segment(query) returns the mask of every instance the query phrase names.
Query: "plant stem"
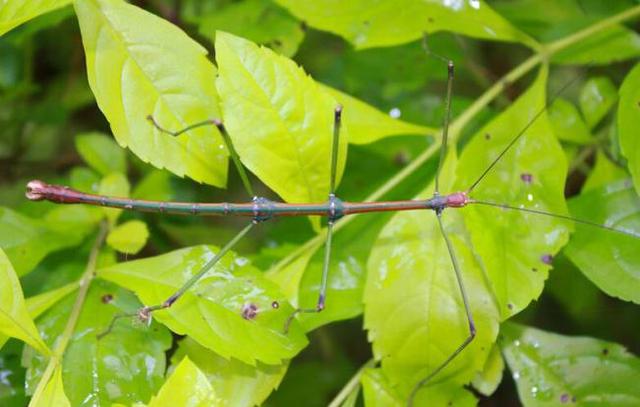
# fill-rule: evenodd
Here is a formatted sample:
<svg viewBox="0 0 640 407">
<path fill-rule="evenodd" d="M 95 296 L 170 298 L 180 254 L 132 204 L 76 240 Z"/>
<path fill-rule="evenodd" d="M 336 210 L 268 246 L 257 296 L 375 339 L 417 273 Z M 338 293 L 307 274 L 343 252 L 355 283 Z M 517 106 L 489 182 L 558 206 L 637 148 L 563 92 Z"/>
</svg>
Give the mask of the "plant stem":
<svg viewBox="0 0 640 407">
<path fill-rule="evenodd" d="M 564 38 L 541 47 L 539 52 L 533 55 L 509 72 L 484 93 L 457 118 L 452 122 L 449 132 L 450 142 L 454 144 L 467 124 L 478 114 L 509 85 L 522 77 L 542 62 L 547 60 L 553 55 L 585 39 L 617 24 L 635 17 L 640 16 L 640 5 L 596 23 Z M 394 188 L 432 157 L 439 149 L 441 143 L 436 142 L 369 196 L 365 200 L 376 200 Z M 308 250 L 313 250 L 320 246 L 326 234 L 326 228 L 275 264 L 268 272 L 272 275 L 289 264 Z M 354 220 L 358 215 L 353 215 L 336 223 L 333 230 L 336 232 Z M 437 133 L 442 133 L 440 128 Z"/>
<path fill-rule="evenodd" d="M 374 366 L 375 361 L 372 359 L 367 362 L 358 370 L 341 390 L 338 394 L 331 402 L 327 407 L 339 407 L 355 389 L 359 385 L 360 379 L 365 369 Z"/>
<path fill-rule="evenodd" d="M 95 276 L 97 257 L 104 242 L 108 227 L 107 221 L 101 222 L 99 231 L 94 244 L 92 248 L 83 274 L 79 281 L 79 290 L 68 320 L 63 332 L 53 352 L 32 399 L 37 400 L 50 380 L 57 366 L 62 363 L 63 356 L 67 346 L 73 334 L 88 292 L 91 282 Z"/>
</svg>

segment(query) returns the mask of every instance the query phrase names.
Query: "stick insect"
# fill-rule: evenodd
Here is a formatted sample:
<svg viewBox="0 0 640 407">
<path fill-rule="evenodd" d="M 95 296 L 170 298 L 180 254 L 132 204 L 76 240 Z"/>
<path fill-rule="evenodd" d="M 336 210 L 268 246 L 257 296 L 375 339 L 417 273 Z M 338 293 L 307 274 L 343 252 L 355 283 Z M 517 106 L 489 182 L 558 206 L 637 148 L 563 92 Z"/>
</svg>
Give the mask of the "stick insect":
<svg viewBox="0 0 640 407">
<path fill-rule="evenodd" d="M 112 197 L 84 193 L 58 185 L 50 185 L 36 179 L 28 183 L 26 195 L 31 201 L 46 200 L 63 204 L 85 204 L 132 210 L 184 215 L 223 216 L 237 216 L 249 218 L 249 222 L 210 260 L 179 289 L 160 304 L 145 305 L 134 314 L 117 315 L 103 335 L 108 334 L 118 318 L 136 316 L 143 321 L 149 322 L 153 313 L 170 307 L 198 282 L 212 267 L 257 225 L 273 218 L 288 216 L 321 216 L 327 218 L 327 231 L 324 243 L 324 253 L 320 286 L 315 307 L 309 308 L 297 308 L 288 318 L 282 329 L 287 332 L 292 321 L 301 313 L 320 313 L 327 305 L 327 285 L 329 274 L 334 226 L 342 217 L 356 214 L 393 211 L 434 210 L 441 237 L 446 246 L 467 322 L 467 335 L 443 361 L 412 387 L 407 404 L 412 406 L 419 391 L 435 382 L 441 372 L 474 341 L 477 330 L 463 275 L 464 271 L 459 262 L 452 242 L 443 222 L 443 216 L 447 208 L 462 208 L 472 205 L 483 205 L 510 211 L 517 211 L 574 222 L 638 238 L 635 233 L 583 219 L 579 219 L 546 211 L 475 199 L 473 193 L 485 178 L 514 147 L 527 131 L 546 111 L 551 102 L 546 103 L 509 142 L 466 189 L 448 194 L 441 193 L 441 173 L 445 164 L 446 157 L 454 76 L 454 63 L 447 60 L 447 82 L 440 154 L 433 195 L 429 198 L 398 201 L 360 202 L 344 202 L 336 195 L 337 159 L 343 108 L 339 105 L 335 108 L 330 161 L 330 187 L 327 201 L 318 203 L 291 204 L 272 201 L 255 195 L 251 183 L 222 121 L 217 119 L 200 122 L 178 131 L 171 131 L 164 128 L 151 117 L 147 118 L 158 130 L 176 136 L 197 127 L 211 125 L 216 126 L 221 134 L 246 191 L 252 199 L 249 203 L 211 203 L 151 201 Z M 551 100 L 574 82 L 572 79 Z"/>
</svg>

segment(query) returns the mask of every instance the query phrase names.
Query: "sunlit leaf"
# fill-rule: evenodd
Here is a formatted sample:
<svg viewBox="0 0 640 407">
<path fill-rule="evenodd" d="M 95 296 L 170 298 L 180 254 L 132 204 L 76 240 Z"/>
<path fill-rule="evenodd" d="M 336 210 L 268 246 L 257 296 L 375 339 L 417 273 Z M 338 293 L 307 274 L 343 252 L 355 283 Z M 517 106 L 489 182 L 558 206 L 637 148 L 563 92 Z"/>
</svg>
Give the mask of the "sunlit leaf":
<svg viewBox="0 0 640 407">
<path fill-rule="evenodd" d="M 504 362 L 498 346 L 494 345 L 485 364 L 483 371 L 477 374 L 472 383 L 474 388 L 482 394 L 486 396 L 489 396 L 494 393 L 502 381 L 504 368 Z"/>
<path fill-rule="evenodd" d="M 426 211 L 407 211 L 395 215 L 382 231 L 373 247 L 369 260 L 364 296 L 365 310 L 365 326 L 368 330 L 368 338 L 372 342 L 374 355 L 381 363 L 382 370 L 400 394 L 407 394 L 415 384 L 439 367 L 469 336 L 469 324 L 450 255 L 434 214 Z M 482 370 L 498 331 L 499 313 L 481 268 L 473 254 L 467 233 L 462 225 L 460 213 L 452 210 L 443 214 L 444 227 L 453 244 L 477 330 L 476 339 L 439 374 L 437 381 L 447 388 L 459 388 L 471 381 L 477 372 Z M 443 174 L 447 188 L 451 186 L 454 161 L 450 160 Z M 427 395 L 439 393 L 428 385 L 418 393 Z M 430 197 L 433 193 L 433 184 L 418 197 Z"/>
<path fill-rule="evenodd" d="M 429 127 L 412 124 L 398 119 L 395 119 L 367 104 L 351 96 L 330 87 L 323 85 L 320 87 L 333 96 L 343 107 L 343 120 L 349 131 L 349 142 L 355 144 L 361 144 L 370 143 L 387 136 L 408 134 L 429 135 L 435 135 L 437 130 Z"/>
<path fill-rule="evenodd" d="M 27 310 L 19 280 L 9 260 L 3 251 L 0 248 L 0 280 L 3 282 L 0 285 L 0 332 L 5 335 L 17 338 L 29 344 L 42 353 L 46 355 L 50 353 L 49 349 L 40 336 Z"/>
<path fill-rule="evenodd" d="M 184 357 L 171 374 L 161 388 L 156 396 L 152 397 L 148 404 L 148 407 L 179 406 L 192 407 L 205 407 L 217 405 L 221 405 L 221 403 L 216 397 L 216 393 L 208 381 L 204 373 L 188 357 Z"/>
<path fill-rule="evenodd" d="M 556 63 L 573 65 L 578 64 L 595 64 L 602 65 L 625 60 L 637 58 L 640 56 L 640 35 L 636 32 L 623 26 L 614 26 L 610 28 L 593 35 L 584 40 L 576 42 L 570 46 L 554 55 L 551 60 Z"/>
<path fill-rule="evenodd" d="M 255 366 L 247 365 L 235 359 L 226 359 L 203 347 L 189 337 L 180 341 L 176 351 L 171 360 L 175 364 L 184 357 L 188 357 L 204 374 L 212 385 L 217 397 L 229 406 L 250 407 L 257 405 L 261 405 L 268 396 L 280 383 L 287 369 L 288 363 L 272 366 L 259 363 Z"/>
<path fill-rule="evenodd" d="M 249 364 L 255 364 L 256 360 L 270 364 L 281 364 L 282 360 L 293 357 L 305 346 L 306 340 L 299 325 L 294 323 L 288 333 L 284 333 L 285 322 L 293 310 L 282 297 L 274 283 L 265 280 L 257 270 L 244 259 L 228 253 L 214 267 L 211 271 L 189 290 L 170 308 L 156 312 L 152 315 L 176 333 L 188 335 L 202 345 L 227 358 L 232 357 Z M 203 246 L 178 250 L 159 256 L 119 264 L 99 270 L 99 276 L 119 284 L 135 292 L 145 305 L 161 304 L 185 284 L 190 277 L 199 271 L 206 262 L 214 257 L 217 249 Z"/>
<path fill-rule="evenodd" d="M 363 388 L 363 393 L 366 406 L 381 407 L 403 407 L 407 405 L 407 401 L 409 396 L 409 392 L 402 392 L 390 382 L 381 369 L 368 368 L 363 373 L 361 380 Z M 461 387 L 456 387 L 449 385 L 432 385 L 418 393 L 416 399 L 414 399 L 414 405 L 453 406 L 475 406 L 477 402 L 474 396 L 468 391 Z"/>
<path fill-rule="evenodd" d="M 475 250 L 480 255 L 503 319 L 520 311 L 540 295 L 549 270 L 552 257 L 566 242 L 571 224 L 540 215 L 476 204 L 462 210 L 466 225 L 470 231 Z M 471 199 L 561 214 L 567 213 L 564 197 L 564 182 L 567 165 L 563 152 L 551 129 L 548 117 L 543 111 L 527 131 L 487 174 L 471 193 Z M 467 190 L 517 135 L 545 105 L 547 70 L 543 68 L 535 82 L 515 103 L 480 130 L 463 151 L 457 171 L 458 178 L 455 190 Z"/>
<path fill-rule="evenodd" d="M 71 3 L 71 0 L 31 0 L 27 1 L 21 0 L 4 0 L 0 7 L 0 36 L 13 28 L 40 15 L 64 6 Z"/>
<path fill-rule="evenodd" d="M 86 167 L 74 167 L 71 171 L 69 178 L 69 186 L 74 189 L 88 193 L 97 193 L 100 181 L 100 176 L 94 171 Z"/>
<path fill-rule="evenodd" d="M 19 277 L 30 271 L 48 254 L 62 249 L 78 245 L 89 230 L 87 225 L 75 229 L 75 233 L 68 233 L 56 230 L 51 223 L 29 218 L 7 208 L 0 208 L 0 246 L 9 258 Z"/>
<path fill-rule="evenodd" d="M 219 118 L 218 99 L 214 84 L 216 69 L 206 56 L 206 50 L 188 37 L 180 29 L 166 21 L 125 2 L 114 0 L 85 0 L 75 2 L 86 55 L 89 83 L 99 106 L 109 122 L 113 133 L 118 143 L 131 149 L 139 158 L 159 168 L 165 168 L 179 176 L 188 176 L 197 181 L 225 187 L 227 172 L 227 152 L 215 127 L 208 126 L 189 131 L 177 137 L 159 132 L 146 118 L 150 114 L 164 128 L 176 131 L 206 119 Z"/>
<path fill-rule="evenodd" d="M 534 406 L 584 405 L 593 406 L 636 406 L 640 401 L 640 388 L 636 384 L 640 378 L 640 360 L 617 344 L 587 337 L 573 337 L 563 336 L 508 322 L 501 327 L 502 343 L 501 347 L 516 383 L 521 401 L 525 407 Z"/>
<path fill-rule="evenodd" d="M 609 78 L 605 77 L 596 77 L 588 80 L 584 85 L 581 90 L 579 98 L 579 105 L 586 122 L 590 128 L 594 128 L 613 107 L 618 97 L 617 91 Z"/>
<path fill-rule="evenodd" d="M 595 159 L 595 163 L 586 180 L 582 187 L 582 192 L 597 188 L 611 182 L 629 177 L 629 174 L 620 166 L 612 162 L 607 155 L 600 150 L 598 150 Z"/>
<path fill-rule="evenodd" d="M 136 401 L 147 401 L 157 390 L 162 382 L 165 369 L 165 351 L 170 347 L 170 336 L 167 330 L 159 324 L 153 324 L 149 327 L 133 324 L 131 320 L 121 319 L 110 332 L 98 340 L 98 334 L 104 334 L 114 315 L 124 312 L 133 312 L 139 304 L 129 292 L 104 281 L 94 280 L 91 284 L 72 337 L 62 359 L 62 378 L 65 385 L 65 393 L 73 406 L 88 405 L 110 405 L 117 402 L 129 404 Z M 46 341 L 51 345 L 57 342 L 62 334 L 68 320 L 76 299 L 74 295 L 70 295 L 55 305 L 37 320 L 38 328 Z M 50 360 L 26 350 L 23 359 L 27 368 L 27 391 L 32 392 Z"/>
<path fill-rule="evenodd" d="M 337 104 L 333 98 L 325 92 L 300 68 L 292 61 L 248 41 L 223 32 L 216 34 L 216 57 L 219 68 L 219 76 L 216 82 L 221 97 L 224 120 L 243 163 L 266 184 L 288 202 L 317 202 L 326 201 L 329 191 L 330 157 L 332 141 L 334 109 Z M 340 141 L 338 167 L 338 180 L 342 174 L 346 157 L 347 134 L 343 131 Z"/>
<path fill-rule="evenodd" d="M 564 252 L 580 269 L 588 278 L 607 294 L 629 301 L 640 303 L 640 277 L 637 272 L 640 267 L 640 200 L 628 179 L 608 184 L 583 193 L 570 201 L 571 214 L 577 218 L 622 230 L 636 235 L 632 236 L 616 232 L 604 230 L 588 225 L 576 224 L 576 230 Z"/>
<path fill-rule="evenodd" d="M 112 172 L 126 173 L 126 165 L 124 151 L 109 137 L 101 133 L 93 132 L 95 133 L 84 133 L 77 136 L 75 140 L 76 148 L 87 164 L 104 176 Z"/>
<path fill-rule="evenodd" d="M 41 391 L 37 392 L 34 395 L 29 405 L 31 407 L 70 407 L 71 405 L 65 393 L 62 377 L 62 369 L 59 365 L 55 369 L 53 374 L 48 383 L 43 386 Z"/>
<path fill-rule="evenodd" d="M 553 131 L 558 139 L 579 144 L 586 144 L 592 141 L 591 135 L 589 129 L 585 123 L 575 105 L 564 99 L 559 98 L 555 100 L 553 104 L 549 107 L 549 118 Z"/>
<path fill-rule="evenodd" d="M 384 0 L 373 3 L 365 0 L 354 0 L 347 2 L 332 0 L 317 0 L 310 2 L 303 2 L 292 0 L 275 0 L 301 20 L 316 28 L 332 32 L 345 38 L 357 48 L 364 48 L 395 45 L 421 38 L 424 34 L 444 30 L 483 39 L 519 42 L 536 48 L 536 42 L 531 38 L 517 29 L 495 12 L 485 2 L 471 1 L 456 1 L 444 2 L 437 0 L 404 0 L 400 1 Z"/>
<path fill-rule="evenodd" d="M 291 57 L 295 54 L 304 37 L 304 32 L 300 22 L 291 17 L 287 12 L 270 1 L 258 0 L 245 0 L 228 4 L 219 10 L 215 10 L 201 17 L 199 21 L 199 32 L 214 43 L 216 30 L 225 31 L 271 48 L 283 55 Z"/>
<path fill-rule="evenodd" d="M 620 89 L 620 99 L 618 107 L 618 116 L 617 120 L 619 141 L 622 152 L 627 159 L 629 168 L 636 190 L 640 194 L 640 137 L 638 137 L 638 130 L 640 127 L 640 62 L 630 72 L 625 79 Z"/>
<path fill-rule="evenodd" d="M 137 220 L 132 220 L 119 225 L 110 231 L 107 237 L 107 243 L 113 248 L 121 253 L 134 254 L 138 253 L 145 245 L 149 236 L 148 228 L 144 222 Z"/>
</svg>

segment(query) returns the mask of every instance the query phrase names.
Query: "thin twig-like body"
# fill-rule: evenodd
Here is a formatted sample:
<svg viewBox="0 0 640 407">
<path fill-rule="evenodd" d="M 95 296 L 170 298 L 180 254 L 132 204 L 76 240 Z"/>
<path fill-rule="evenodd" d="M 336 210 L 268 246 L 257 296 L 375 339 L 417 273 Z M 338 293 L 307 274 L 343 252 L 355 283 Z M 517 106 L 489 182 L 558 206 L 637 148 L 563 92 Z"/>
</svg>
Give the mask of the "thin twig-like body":
<svg viewBox="0 0 640 407">
<path fill-rule="evenodd" d="M 64 186 L 47 184 L 41 181 L 35 180 L 28 183 L 26 195 L 30 200 L 46 200 L 57 203 L 66 204 L 85 204 L 138 211 L 165 213 L 180 215 L 224 216 L 236 216 L 251 217 L 265 220 L 273 217 L 292 216 L 340 216 L 363 213 L 429 209 L 434 210 L 439 208 L 456 207 L 464 206 L 471 202 L 464 193 L 457 193 L 420 200 L 385 201 L 373 202 L 344 202 L 340 201 L 317 203 L 292 204 L 270 201 L 263 198 L 257 198 L 248 203 L 209 203 L 156 201 L 111 197 L 100 195 L 84 193 Z"/>
</svg>

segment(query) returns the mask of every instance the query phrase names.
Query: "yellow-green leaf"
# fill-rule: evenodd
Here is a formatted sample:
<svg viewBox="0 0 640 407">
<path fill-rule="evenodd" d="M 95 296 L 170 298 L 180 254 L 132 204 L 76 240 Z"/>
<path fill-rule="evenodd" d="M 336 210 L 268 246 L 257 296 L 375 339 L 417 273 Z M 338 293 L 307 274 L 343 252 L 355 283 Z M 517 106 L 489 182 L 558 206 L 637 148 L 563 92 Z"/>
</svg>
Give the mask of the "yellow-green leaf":
<svg viewBox="0 0 640 407">
<path fill-rule="evenodd" d="M 121 173 L 112 173 L 102 178 L 99 188 L 99 194 L 107 196 L 125 198 L 129 196 L 130 186 L 126 177 Z M 109 220 L 111 224 L 114 224 L 117 219 L 122 212 L 122 209 L 108 208 L 102 208 L 106 216 Z"/>
<path fill-rule="evenodd" d="M 418 135 L 432 135 L 436 134 L 437 130 L 429 127 L 417 125 L 393 118 L 389 115 L 384 113 L 369 105 L 347 94 L 322 84 L 321 87 L 335 98 L 343 107 L 343 121 L 349 130 L 349 142 L 355 144 L 364 144 L 373 142 L 387 136 L 415 134 Z"/>
<path fill-rule="evenodd" d="M 69 4 L 72 0 L 4 0 L 0 6 L 0 36 L 17 26 L 38 16 Z"/>
<path fill-rule="evenodd" d="M 620 101 L 618 107 L 618 133 L 620 145 L 623 155 L 627 158 L 629 170 L 632 176 L 636 191 L 640 194 L 640 138 L 638 135 L 638 129 L 640 129 L 640 63 L 638 63 L 626 77 L 620 89 Z"/>
<path fill-rule="evenodd" d="M 292 61 L 252 42 L 223 32 L 218 32 L 216 36 L 216 57 L 219 69 L 219 76 L 216 82 L 222 101 L 222 107 L 225 123 L 243 163 L 266 184 L 288 202 L 315 202 L 326 201 L 329 192 L 330 164 L 334 110 L 338 103 Z M 342 174 L 346 158 L 346 148 L 348 135 L 343 127 L 340 142 L 338 168 L 338 179 Z"/>
<path fill-rule="evenodd" d="M 181 406 L 188 407 L 199 407 L 222 406 L 222 402 L 216 398 L 214 389 L 209 383 L 205 375 L 186 355 L 166 381 L 156 396 L 152 398 L 148 404 L 148 407 Z"/>
<path fill-rule="evenodd" d="M 148 228 L 144 222 L 137 220 L 132 220 L 122 224 L 111 230 L 107 237 L 107 243 L 113 248 L 121 253 L 132 254 L 138 253 L 144 246 L 149 236 Z"/>
<path fill-rule="evenodd" d="M 420 38 L 425 34 L 444 30 L 483 39 L 519 42 L 535 48 L 537 44 L 532 38 L 520 31 L 489 7 L 486 2 L 476 1 L 406 0 L 380 0 L 373 2 L 366 0 L 318 0 L 310 1 L 288 0 L 277 0 L 277 3 L 287 8 L 291 13 L 313 27 L 340 35 L 348 40 L 357 48 L 364 48 L 394 45 L 411 41 Z"/>
<path fill-rule="evenodd" d="M 3 281 L 0 285 L 0 332 L 8 336 L 17 338 L 29 344 L 43 354 L 47 355 L 50 354 L 50 350 L 42 340 L 35 325 L 28 312 L 24 299 L 21 286 L 13 268 L 5 253 L 0 248 L 0 281 Z"/>
<path fill-rule="evenodd" d="M 30 402 L 29 407 L 70 407 L 71 405 L 65 393 L 62 377 L 62 368 L 59 364 L 55 369 L 53 374 L 48 383 L 44 384 L 44 387 L 39 387 Z"/>
<path fill-rule="evenodd" d="M 131 149 L 139 158 L 159 168 L 165 168 L 179 176 L 188 176 L 197 181 L 219 186 L 226 185 L 227 169 L 227 152 L 215 127 L 208 126 L 189 131 L 177 137 L 159 131 L 145 118 L 150 114 L 164 128 L 176 131 L 206 119 L 219 118 L 218 97 L 214 87 L 215 67 L 207 58 L 206 50 L 169 22 L 123 1 L 113 0 L 79 0 L 74 3 L 79 20 L 86 57 L 89 83 L 99 106 L 109 122 L 118 143 Z"/>
</svg>

